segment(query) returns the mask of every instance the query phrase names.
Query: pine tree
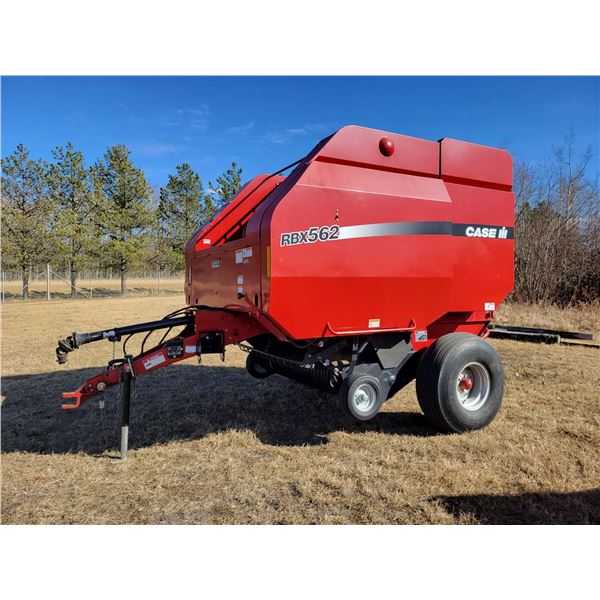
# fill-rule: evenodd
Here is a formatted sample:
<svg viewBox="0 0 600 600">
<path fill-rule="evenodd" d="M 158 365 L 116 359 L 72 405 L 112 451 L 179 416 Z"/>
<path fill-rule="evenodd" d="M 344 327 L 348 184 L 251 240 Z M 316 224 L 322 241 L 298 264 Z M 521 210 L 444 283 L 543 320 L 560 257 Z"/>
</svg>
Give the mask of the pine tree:
<svg viewBox="0 0 600 600">
<path fill-rule="evenodd" d="M 29 151 L 20 143 L 13 153 L 1 161 L 2 167 L 2 258 L 4 265 L 20 269 L 22 276 L 22 293 L 24 301 L 29 299 L 29 287 L 30 271 L 35 265 L 46 261 L 50 254 L 52 241 L 49 232 L 49 219 L 51 215 L 51 203 L 48 197 L 46 175 L 47 167 L 43 161 L 29 159 Z"/>
<path fill-rule="evenodd" d="M 152 224 L 154 216 L 150 202 L 152 190 L 146 180 L 142 171 L 134 166 L 130 158 L 130 152 L 124 145 L 117 145 L 107 149 L 104 155 L 93 167 L 94 185 L 100 201 L 99 221 L 106 238 L 105 249 L 109 264 L 119 270 L 121 277 L 121 295 L 127 295 L 127 273 L 138 264 L 148 251 L 148 231 Z"/>
<path fill-rule="evenodd" d="M 56 162 L 51 164 L 48 175 L 49 190 L 56 210 L 56 217 L 54 225 L 54 235 L 57 241 L 58 254 L 70 273 L 71 297 L 75 299 L 78 274 L 81 268 L 89 264 L 91 259 L 98 251 L 100 240 L 99 229 L 94 221 L 97 211 L 90 172 L 85 166 L 83 153 L 75 151 L 70 141 L 66 147 L 58 146 L 52 152 Z"/>
<path fill-rule="evenodd" d="M 197 230 L 201 223 L 211 216 L 214 211 L 210 197 L 204 194 L 202 183 L 198 174 L 192 170 L 189 164 L 184 163 L 176 167 L 177 175 L 169 175 L 168 183 L 160 190 L 159 213 L 159 219 L 162 230 L 162 235 L 166 241 L 166 249 L 169 254 L 169 261 L 176 269 L 182 269 L 184 261 L 184 246 L 189 237 Z"/>
<path fill-rule="evenodd" d="M 236 162 L 232 162 L 231 167 L 218 177 L 216 184 L 210 184 L 210 188 L 214 198 L 215 209 L 218 209 L 233 198 L 240 190 L 242 186 L 241 173 L 242 175 L 242 168 L 238 166 Z"/>
</svg>

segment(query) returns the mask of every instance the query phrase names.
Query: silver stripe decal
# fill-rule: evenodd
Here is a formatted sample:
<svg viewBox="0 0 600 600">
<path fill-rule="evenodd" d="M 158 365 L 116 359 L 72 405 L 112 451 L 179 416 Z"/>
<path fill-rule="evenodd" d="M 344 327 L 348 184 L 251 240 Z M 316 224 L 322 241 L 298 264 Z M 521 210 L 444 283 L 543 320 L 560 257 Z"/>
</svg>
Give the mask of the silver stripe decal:
<svg viewBox="0 0 600 600">
<path fill-rule="evenodd" d="M 471 237 L 487 239 L 514 239 L 514 228 L 498 225 L 486 224 L 455 223 L 447 221 L 429 221 L 425 222 L 399 222 L 346 226 L 340 228 L 338 239 L 351 239 L 371 237 L 415 235 L 446 235 L 462 237 Z"/>
<path fill-rule="evenodd" d="M 341 227 L 338 239 L 349 239 L 369 237 L 394 236 L 403 235 L 453 235 L 453 224 L 450 222 L 398 222 L 394 223 L 386 223 L 361 225 Z"/>
</svg>

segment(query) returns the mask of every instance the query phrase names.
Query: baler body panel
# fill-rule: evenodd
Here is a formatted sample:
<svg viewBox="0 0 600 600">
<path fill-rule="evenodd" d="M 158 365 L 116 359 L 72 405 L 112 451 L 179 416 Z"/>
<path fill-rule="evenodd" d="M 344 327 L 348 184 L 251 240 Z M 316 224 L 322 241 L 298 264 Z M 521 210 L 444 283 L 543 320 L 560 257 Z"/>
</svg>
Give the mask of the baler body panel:
<svg viewBox="0 0 600 600">
<path fill-rule="evenodd" d="M 410 329 L 416 322 L 430 322 L 441 315 L 431 303 L 420 300 L 434 294 L 449 296 L 452 280 L 452 267 L 447 257 L 451 254 L 451 239 L 442 236 L 432 245 L 427 235 L 371 235 L 342 239 L 346 228 L 356 227 L 354 235 L 361 235 L 361 227 L 374 224 L 419 221 L 449 221 L 452 206 L 441 180 L 315 161 L 305 172 L 295 187 L 276 208 L 271 219 L 271 281 L 268 310 L 271 317 L 295 337 L 302 339 L 373 329 Z M 313 227 L 336 226 L 340 227 L 340 238 L 328 241 L 281 246 L 281 238 L 285 233 L 309 230 Z"/>
<path fill-rule="evenodd" d="M 239 293 L 243 290 L 244 295 L 250 298 L 259 297 L 261 284 L 260 241 L 258 233 L 252 234 L 246 231 L 248 223 L 257 207 L 285 178 L 277 176 L 260 175 L 245 185 L 232 201 L 228 204 L 193 236 L 186 245 L 186 299 L 189 304 L 202 304 L 219 307 L 240 305 Z M 247 304 L 242 303 L 247 311 Z"/>
<path fill-rule="evenodd" d="M 504 379 L 500 361 L 490 346 L 468 335 L 448 336 L 451 332 L 486 337 L 493 312 L 513 288 L 514 232 L 514 198 L 512 192 L 512 160 L 506 151 L 449 139 L 434 142 L 350 125 L 320 142 L 287 177 L 265 174 L 252 180 L 189 239 L 186 248 L 186 306 L 156 321 L 73 335 L 57 342 L 57 361 L 63 365 L 69 353 L 85 344 L 106 339 L 114 343 L 123 340 L 123 358 L 110 360 L 106 369 L 63 396 L 73 401 L 62 406 L 71 411 L 110 387 L 123 382 L 121 453 L 126 456 L 132 378 L 189 358 L 218 353 L 224 358 L 227 345 L 236 344 L 248 353 L 246 370 L 258 380 L 276 373 L 335 395 L 346 413 L 362 421 L 374 418 L 383 402 L 416 377 L 419 402 L 430 422 L 446 432 L 479 429 L 492 421 L 500 405 Z M 139 333 L 146 333 L 137 357 L 126 353 L 127 339 Z M 432 363 L 441 356 L 424 350 L 441 340 L 448 369 Z M 151 331 L 166 330 L 157 346 L 145 349 Z M 460 347 L 468 349 L 469 362 L 462 365 Z"/>
<path fill-rule="evenodd" d="M 199 232 L 187 245 L 186 259 L 192 275 L 187 287 L 188 303 L 232 308 L 253 313 L 259 320 L 273 324 L 286 338 L 305 339 L 394 331 L 424 330 L 459 313 L 457 324 L 474 318 L 485 322 L 513 287 L 514 225 L 514 201 L 512 191 L 512 161 L 506 151 L 448 139 L 435 142 L 350 125 L 320 143 L 287 178 L 261 184 L 265 188 L 244 199 L 244 192 L 239 193 L 221 219 L 230 218 L 233 227 L 238 214 L 246 214 L 242 238 L 205 248 L 199 242 L 206 233 Z M 382 139 L 392 140 L 393 154 L 385 156 L 379 145 Z"/>
</svg>

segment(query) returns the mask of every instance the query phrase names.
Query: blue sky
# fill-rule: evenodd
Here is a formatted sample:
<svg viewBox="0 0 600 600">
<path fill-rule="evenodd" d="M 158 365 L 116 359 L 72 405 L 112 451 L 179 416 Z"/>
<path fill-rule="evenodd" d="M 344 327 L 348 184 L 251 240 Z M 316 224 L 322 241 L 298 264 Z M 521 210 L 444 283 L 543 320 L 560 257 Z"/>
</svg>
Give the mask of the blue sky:
<svg viewBox="0 0 600 600">
<path fill-rule="evenodd" d="M 2 77 L 2 156 L 11 153 L 20 141 L 29 148 L 33 156 L 50 160 L 52 147 L 70 141 L 83 152 L 89 165 L 110 145 L 121 143 L 131 148 L 134 162 L 144 170 L 150 183 L 157 187 L 165 183 L 177 164 L 188 161 L 206 183 L 227 168 L 234 159 L 244 168 L 244 180 L 262 172 L 271 172 L 305 155 L 318 141 L 344 124 L 357 124 L 435 140 L 447 136 L 484 144 L 508 146 L 516 156 L 530 161 L 543 160 L 573 127 L 580 149 L 591 146 L 595 157 L 588 174 L 599 176 L 600 78 L 592 77 L 252 77 Z"/>
</svg>

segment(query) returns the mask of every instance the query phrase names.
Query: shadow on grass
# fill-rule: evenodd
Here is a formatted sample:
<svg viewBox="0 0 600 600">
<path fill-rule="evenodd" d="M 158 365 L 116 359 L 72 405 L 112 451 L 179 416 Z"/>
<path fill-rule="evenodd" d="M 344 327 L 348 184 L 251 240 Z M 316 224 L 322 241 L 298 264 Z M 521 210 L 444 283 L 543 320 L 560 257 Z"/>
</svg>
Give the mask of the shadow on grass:
<svg viewBox="0 0 600 600">
<path fill-rule="evenodd" d="M 138 379 L 137 396 L 132 402 L 130 428 L 130 448 L 140 448 L 181 439 L 197 439 L 212 433 L 230 430 L 252 430 L 264 444 L 288 446 L 325 444 L 329 433 L 337 431 L 356 432 L 378 432 L 401 435 L 426 436 L 437 434 L 421 414 L 409 412 L 397 413 L 382 413 L 369 422 L 355 422 L 333 407 L 329 396 L 278 376 L 273 376 L 265 380 L 255 380 L 242 368 L 179 364 Z M 98 408 L 98 398 L 93 398 L 81 408 L 73 411 L 61 411 L 61 392 L 75 389 L 100 369 L 78 369 L 23 376 L 8 376 L 2 378 L 2 392 L 6 399 L 2 407 L 2 449 L 4 453 L 18 451 L 48 453 L 82 452 L 96 454 L 117 446 L 119 437 L 120 388 L 116 387 L 104 393 L 105 407 L 101 412 Z"/>
<path fill-rule="evenodd" d="M 542 492 L 513 495 L 487 495 L 443 496 L 430 499 L 439 502 L 455 517 L 471 515 L 480 523 L 489 524 L 600 524 L 600 488 L 577 492 L 567 493 Z"/>
</svg>

